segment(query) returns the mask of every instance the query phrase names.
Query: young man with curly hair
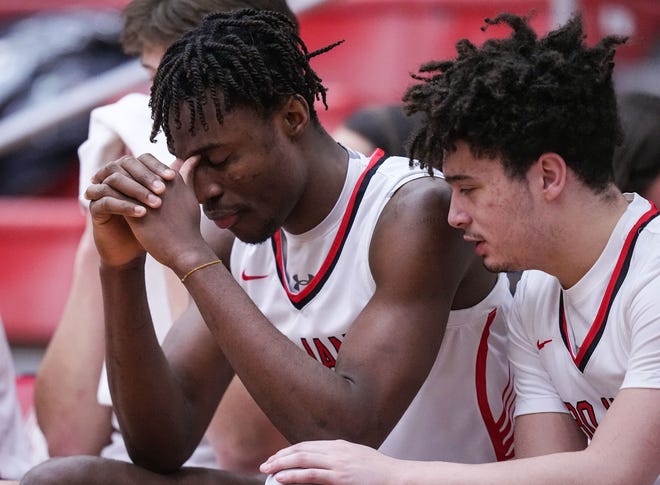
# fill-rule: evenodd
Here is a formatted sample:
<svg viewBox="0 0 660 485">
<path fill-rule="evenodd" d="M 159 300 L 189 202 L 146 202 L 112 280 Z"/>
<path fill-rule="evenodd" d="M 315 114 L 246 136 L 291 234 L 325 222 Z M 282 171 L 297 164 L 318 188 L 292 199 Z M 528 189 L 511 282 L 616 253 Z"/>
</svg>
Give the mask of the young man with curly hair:
<svg viewBox="0 0 660 485">
<path fill-rule="evenodd" d="M 614 183 L 612 160 L 614 149 L 621 136 L 612 78 L 614 50 L 624 39 L 608 36 L 592 47 L 585 46 L 581 19 L 577 17 L 540 40 L 524 19 L 503 13 L 488 24 L 507 23 L 514 31 L 510 38 L 489 41 L 479 48 L 464 40 L 458 43 L 456 60 L 428 63 L 405 98 L 409 111 L 424 113 L 423 125 L 412 143 L 412 155 L 442 169 L 452 191 L 449 224 L 461 230 L 491 271 L 526 270 L 517 288 L 509 327 L 509 355 L 516 384 L 515 461 L 475 465 L 441 462 L 410 462 L 394 460 L 366 447 L 337 441 L 302 443 L 279 452 L 261 467 L 283 483 L 384 485 L 405 483 L 424 484 L 603 484 L 650 485 L 660 481 L 660 226 L 657 208 L 636 193 L 622 194 Z"/>
<path fill-rule="evenodd" d="M 457 460 L 480 463 L 512 456 L 511 415 L 514 397 L 506 353 L 505 316 L 511 302 L 506 276 L 489 273 L 459 232 L 447 224 L 450 190 L 445 181 L 402 157 L 391 157 L 378 150 L 369 156 L 339 145 L 320 124 L 313 104 L 325 101 L 326 90 L 309 61 L 333 46 L 309 53 L 290 18 L 273 12 L 245 10 L 206 17 L 202 24 L 168 49 L 157 71 L 152 88 L 153 138 L 161 128 L 181 167 L 180 174 L 149 155 L 121 157 L 98 171 L 86 192 L 100 257 L 105 316 L 107 368 L 113 401 L 133 465 L 94 457 L 71 458 L 49 462 L 29 472 L 23 483 L 253 483 L 257 480 L 199 468 L 180 468 L 199 441 L 229 383 L 236 373 L 263 411 L 288 440 L 343 438 L 374 446 L 400 458 Z M 175 272 L 194 300 L 169 333 L 162 348 L 158 345 L 145 298 L 144 265 L 146 252 Z M 200 228 L 200 203 L 209 227 Z"/>
</svg>

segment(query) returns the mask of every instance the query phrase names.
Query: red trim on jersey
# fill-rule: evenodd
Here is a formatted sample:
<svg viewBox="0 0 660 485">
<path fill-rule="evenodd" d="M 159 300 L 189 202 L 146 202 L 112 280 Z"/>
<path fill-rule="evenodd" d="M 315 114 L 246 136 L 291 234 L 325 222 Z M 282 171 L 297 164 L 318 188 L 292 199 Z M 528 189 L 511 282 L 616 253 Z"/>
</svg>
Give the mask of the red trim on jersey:
<svg viewBox="0 0 660 485">
<path fill-rule="evenodd" d="M 576 366 L 583 372 L 598 342 L 604 331 L 612 304 L 627 274 L 636 242 L 641 230 L 654 218 L 658 215 L 658 211 L 652 203 L 651 208 L 643 214 L 631 229 L 627 236 L 607 286 L 596 316 L 583 342 L 577 355 L 573 353 L 569 338 L 568 327 L 563 301 L 563 292 L 560 288 L 559 303 L 559 322 L 562 339 Z"/>
<path fill-rule="evenodd" d="M 488 341 L 491 327 L 496 315 L 497 310 L 495 309 L 489 313 L 480 341 L 477 353 L 475 376 L 476 393 L 480 412 L 493 446 L 497 461 L 504 461 L 514 457 L 512 411 L 514 403 L 514 396 L 511 376 L 509 372 L 509 380 L 502 394 L 502 413 L 499 419 L 495 421 L 488 399 L 487 374 Z"/>
<path fill-rule="evenodd" d="M 358 195 L 360 191 L 364 192 L 365 187 L 362 186 L 365 178 L 378 163 L 382 161 L 384 154 L 383 150 L 377 148 L 371 156 L 368 165 L 360 176 L 353 190 L 347 207 L 342 218 L 338 231 L 328 252 L 318 272 L 304 288 L 299 293 L 293 293 L 289 288 L 286 276 L 281 240 L 281 231 L 277 231 L 273 236 L 274 249 L 276 262 L 280 281 L 284 289 L 292 303 L 297 306 L 304 304 L 304 300 L 315 292 L 317 288 L 326 277 L 331 269 L 335 264 L 346 237 L 354 216 L 354 212 L 357 208 L 356 203 L 360 199 Z"/>
</svg>

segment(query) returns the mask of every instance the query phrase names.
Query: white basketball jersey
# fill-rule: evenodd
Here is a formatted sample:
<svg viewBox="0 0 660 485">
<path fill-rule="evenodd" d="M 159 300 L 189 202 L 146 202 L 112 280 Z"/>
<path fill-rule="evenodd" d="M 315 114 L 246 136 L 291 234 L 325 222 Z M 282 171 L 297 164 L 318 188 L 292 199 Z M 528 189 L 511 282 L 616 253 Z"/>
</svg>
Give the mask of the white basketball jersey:
<svg viewBox="0 0 660 485">
<path fill-rule="evenodd" d="M 516 415 L 543 412 L 569 412 L 590 439 L 621 388 L 660 388 L 660 219 L 655 208 L 638 195 L 626 194 L 631 203 L 618 222 L 604 250 L 594 265 L 576 285 L 564 291 L 555 277 L 538 271 L 525 272 L 517 288 L 509 331 L 511 361 L 516 379 L 517 400 Z"/>
<path fill-rule="evenodd" d="M 382 151 L 378 150 L 370 158 L 351 152 L 346 183 L 337 204 L 323 222 L 307 233 L 294 235 L 280 231 L 263 245 L 248 245 L 237 240 L 232 248 L 231 265 L 233 275 L 268 319 L 304 351 L 324 365 L 333 368 L 345 334 L 375 292 L 375 283 L 369 267 L 369 248 L 372 235 L 382 210 L 398 188 L 409 181 L 428 176 L 426 170 L 409 166 L 407 157 L 383 157 Z M 381 447 L 382 452 L 400 458 L 477 463 L 509 458 L 512 454 L 512 430 L 511 413 L 514 400 L 507 359 L 504 315 L 508 310 L 511 298 L 506 277 L 501 275 L 497 285 L 486 299 L 472 308 L 451 312 L 439 354 L 429 376 L 408 410 Z"/>
</svg>

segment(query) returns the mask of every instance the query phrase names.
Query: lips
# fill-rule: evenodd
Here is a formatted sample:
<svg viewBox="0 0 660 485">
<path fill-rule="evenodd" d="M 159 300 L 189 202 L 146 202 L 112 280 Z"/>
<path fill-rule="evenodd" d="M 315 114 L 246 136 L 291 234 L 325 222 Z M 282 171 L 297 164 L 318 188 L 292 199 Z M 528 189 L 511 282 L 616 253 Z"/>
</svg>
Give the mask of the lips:
<svg viewBox="0 0 660 485">
<path fill-rule="evenodd" d="M 227 229 L 234 225 L 237 221 L 239 217 L 239 210 L 230 210 L 228 211 L 211 211 L 205 212 L 206 216 L 210 219 L 214 221 L 217 226 L 223 229 Z"/>
<path fill-rule="evenodd" d="M 235 213 L 230 215 L 216 219 L 214 219 L 215 224 L 222 229 L 227 229 L 234 225 L 238 219 L 238 214 Z"/>
<path fill-rule="evenodd" d="M 482 239 L 475 236 L 468 234 L 464 234 L 464 240 L 469 243 L 473 243 L 475 246 L 475 253 L 480 256 L 484 256 L 485 250 L 485 241 Z"/>
<path fill-rule="evenodd" d="M 480 256 L 484 256 L 485 252 L 485 242 L 483 241 L 479 241 L 475 243 L 475 250 L 476 254 Z"/>
</svg>

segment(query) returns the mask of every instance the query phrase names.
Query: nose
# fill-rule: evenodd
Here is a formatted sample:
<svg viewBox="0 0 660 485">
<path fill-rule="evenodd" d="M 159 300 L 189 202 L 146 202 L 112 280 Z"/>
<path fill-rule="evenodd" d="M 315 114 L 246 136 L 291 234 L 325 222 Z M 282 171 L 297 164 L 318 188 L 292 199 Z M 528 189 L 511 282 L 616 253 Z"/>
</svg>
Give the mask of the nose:
<svg viewBox="0 0 660 485">
<path fill-rule="evenodd" d="M 450 201 L 450 205 L 448 217 L 448 222 L 451 226 L 456 228 L 465 229 L 471 220 L 468 212 L 461 206 L 460 201 L 458 201 L 454 191 L 453 192 Z"/>
<path fill-rule="evenodd" d="M 209 170 L 204 166 L 197 166 L 192 175 L 192 186 L 199 203 L 203 204 L 209 200 L 222 196 L 223 190 L 222 185 L 210 175 Z"/>
</svg>

